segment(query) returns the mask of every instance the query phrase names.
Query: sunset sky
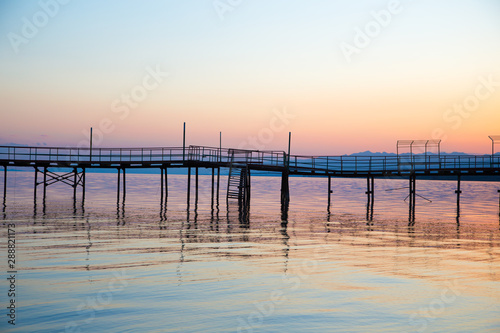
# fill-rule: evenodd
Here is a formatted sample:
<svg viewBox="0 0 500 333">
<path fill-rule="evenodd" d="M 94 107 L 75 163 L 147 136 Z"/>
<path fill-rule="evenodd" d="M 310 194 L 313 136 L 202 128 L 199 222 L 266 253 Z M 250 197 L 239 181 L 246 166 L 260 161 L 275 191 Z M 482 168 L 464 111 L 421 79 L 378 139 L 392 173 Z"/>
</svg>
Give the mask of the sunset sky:
<svg viewBox="0 0 500 333">
<path fill-rule="evenodd" d="M 219 131 L 225 147 L 287 150 L 288 132 L 292 131 L 292 154 L 345 154 L 368 150 L 395 152 L 397 139 L 443 139 L 442 150 L 448 152 L 489 153 L 492 145 L 487 135 L 500 135 L 500 0 L 394 0 L 388 1 L 282 0 L 70 1 L 0 1 L 0 144 L 67 146 L 85 145 L 88 141 L 88 128 L 93 127 L 95 144 L 102 147 L 181 146 L 182 142 L 182 125 L 187 122 L 187 144 L 219 146 Z"/>
</svg>

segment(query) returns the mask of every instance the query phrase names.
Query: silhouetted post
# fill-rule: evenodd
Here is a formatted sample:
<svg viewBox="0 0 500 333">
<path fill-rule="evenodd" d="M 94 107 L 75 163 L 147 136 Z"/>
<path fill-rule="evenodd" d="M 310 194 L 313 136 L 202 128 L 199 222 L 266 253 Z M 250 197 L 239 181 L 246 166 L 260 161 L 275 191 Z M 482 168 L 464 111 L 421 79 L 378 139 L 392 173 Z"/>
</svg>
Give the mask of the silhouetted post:
<svg viewBox="0 0 500 333">
<path fill-rule="evenodd" d="M 84 204 L 85 198 L 86 175 L 86 170 L 84 167 L 82 170 L 82 205 Z"/>
<path fill-rule="evenodd" d="M 220 132 L 219 143 L 219 162 L 221 162 L 221 158 L 222 146 L 222 132 Z"/>
<path fill-rule="evenodd" d="M 219 197 L 220 181 L 220 167 L 218 167 L 217 170 L 217 179 L 216 200 L 218 206 L 219 204 Z"/>
<path fill-rule="evenodd" d="M 215 172 L 215 168 L 212 168 L 211 186 L 211 209 L 213 209 L 214 201 L 214 189 L 215 183 L 214 185 Z"/>
<path fill-rule="evenodd" d="M 34 185 L 34 199 L 36 203 L 37 192 L 37 188 L 38 182 L 37 183 L 38 174 L 38 170 L 35 166 L 35 170 Z"/>
<path fill-rule="evenodd" d="M 46 178 L 47 174 L 47 167 L 44 167 L 44 176 L 43 180 L 44 182 L 43 197 L 44 202 L 46 197 L 47 180 Z"/>
<path fill-rule="evenodd" d="M 183 128 L 183 161 L 185 161 L 185 136 L 186 128 L 186 124 L 184 121 Z"/>
<path fill-rule="evenodd" d="M 284 155 L 284 169 L 282 173 L 281 192 L 281 202 L 282 204 L 286 204 L 286 206 L 288 206 L 289 200 L 289 162 L 290 158 L 291 138 L 291 132 L 289 132 L 288 153 L 289 154 Z"/>
<path fill-rule="evenodd" d="M 125 201 L 126 193 L 126 170 L 127 169 L 123 168 L 123 199 L 122 203 L 126 202 Z"/>
<path fill-rule="evenodd" d="M 409 220 L 412 224 L 414 222 L 415 216 L 416 195 L 416 177 L 413 173 L 411 176 L 410 174 L 409 189 Z"/>
<path fill-rule="evenodd" d="M 198 194 L 199 178 L 199 169 L 197 166 L 195 169 L 195 199 L 196 205 L 198 202 Z"/>
<path fill-rule="evenodd" d="M 74 189 L 73 194 L 74 202 L 76 205 L 76 198 L 77 182 L 77 168 L 74 168 L 73 170 L 74 174 L 74 178 L 73 191 Z"/>
<path fill-rule="evenodd" d="M 191 179 L 191 169 L 189 166 L 188 170 L 188 174 L 187 191 L 187 202 L 189 208 L 190 200 L 190 195 Z"/>
<path fill-rule="evenodd" d="M 291 142 L 291 132 L 289 132 L 289 136 L 288 149 L 287 164 L 287 169 L 289 169 L 290 159 Z"/>
<path fill-rule="evenodd" d="M 165 168 L 164 172 L 165 182 L 165 203 L 167 202 L 168 194 L 168 174 L 167 172 L 168 168 Z"/>
<path fill-rule="evenodd" d="M 121 169 L 119 168 L 117 168 L 118 173 L 117 186 L 117 204 L 119 204 L 120 194 L 120 175 Z"/>
<path fill-rule="evenodd" d="M 92 143 L 93 137 L 93 130 L 91 126 L 90 131 L 90 149 L 89 154 L 90 154 L 89 158 L 91 162 L 92 160 L 92 155 L 93 141 Z"/>
<path fill-rule="evenodd" d="M 455 190 L 455 192 L 457 195 L 457 218 L 460 217 L 460 194 L 462 193 L 461 188 L 461 176 L 462 175 L 458 174 L 457 179 L 457 190 Z"/>
<path fill-rule="evenodd" d="M 499 219 L 500 217 L 500 190 L 497 190 L 497 191 L 499 194 Z"/>
<path fill-rule="evenodd" d="M 281 191 L 281 203 L 284 204 L 289 202 L 289 180 L 288 169 L 286 169 L 282 172 Z"/>
<path fill-rule="evenodd" d="M 7 184 L 7 166 L 4 166 L 4 184 L 3 193 L 4 191 L 3 196 L 3 200 L 4 206 L 6 201 Z"/>
<path fill-rule="evenodd" d="M 160 168 L 161 174 L 161 187 L 160 185 L 161 196 L 160 200 L 163 205 L 164 197 L 164 168 L 162 167 Z"/>
<path fill-rule="evenodd" d="M 331 185 L 331 177 L 332 176 L 328 175 L 328 210 L 330 209 L 331 203 L 331 192 L 332 194 Z"/>
</svg>

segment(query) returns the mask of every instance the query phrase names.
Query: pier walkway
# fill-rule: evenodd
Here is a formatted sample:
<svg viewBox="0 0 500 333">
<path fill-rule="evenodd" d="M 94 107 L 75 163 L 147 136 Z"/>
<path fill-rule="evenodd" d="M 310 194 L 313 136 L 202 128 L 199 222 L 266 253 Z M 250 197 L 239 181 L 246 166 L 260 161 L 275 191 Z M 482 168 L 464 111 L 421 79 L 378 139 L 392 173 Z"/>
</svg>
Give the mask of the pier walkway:
<svg viewBox="0 0 500 333">
<path fill-rule="evenodd" d="M 263 151 L 201 146 L 144 148 L 93 148 L 0 146 L 0 164 L 4 169 L 4 204 L 7 190 L 7 171 L 9 167 L 31 167 L 35 169 L 35 199 L 37 185 L 43 185 L 44 197 L 47 186 L 57 182 L 63 182 L 73 187 L 75 198 L 77 186 L 83 187 L 83 199 L 85 191 L 85 170 L 90 169 L 118 169 L 118 201 L 120 196 L 120 173 L 123 172 L 123 195 L 125 195 L 125 170 L 133 168 L 159 168 L 161 172 L 161 189 L 162 201 L 168 196 L 167 173 L 168 168 L 188 168 L 188 203 L 192 167 L 196 172 L 196 186 L 198 182 L 198 168 L 212 168 L 212 197 L 214 192 L 214 174 L 217 169 L 217 199 L 219 194 L 220 168 L 229 168 L 227 200 L 236 199 L 240 205 L 250 204 L 250 173 L 254 170 L 280 173 L 282 177 L 281 188 L 281 204 L 288 204 L 289 198 L 288 176 L 317 176 L 328 177 L 328 206 L 330 206 L 331 177 L 349 177 L 366 178 L 368 200 L 374 200 L 374 178 L 409 178 L 410 213 L 415 204 L 417 176 L 434 179 L 454 177 L 457 181 L 457 206 L 460 198 L 460 182 L 463 176 L 472 179 L 476 178 L 497 180 L 500 175 L 500 155 L 454 155 L 432 154 L 399 154 L 395 156 L 313 156 L 289 155 L 283 151 Z M 69 168 L 73 171 L 63 173 L 52 170 L 56 168 Z M 43 180 L 38 181 L 38 173 L 43 174 Z"/>
</svg>

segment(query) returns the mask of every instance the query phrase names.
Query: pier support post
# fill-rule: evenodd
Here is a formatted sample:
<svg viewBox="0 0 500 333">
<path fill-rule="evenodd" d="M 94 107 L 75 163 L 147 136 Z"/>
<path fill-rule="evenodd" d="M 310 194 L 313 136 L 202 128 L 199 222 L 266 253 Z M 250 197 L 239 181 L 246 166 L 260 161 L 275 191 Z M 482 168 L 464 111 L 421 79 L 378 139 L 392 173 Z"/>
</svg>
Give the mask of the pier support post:
<svg viewBox="0 0 500 333">
<path fill-rule="evenodd" d="M 499 193 L 499 219 L 500 217 L 500 189 L 496 191 Z"/>
<path fill-rule="evenodd" d="M 190 197 L 191 181 L 191 169 L 189 166 L 188 171 L 187 188 L 187 203 L 189 209 L 190 201 Z"/>
<path fill-rule="evenodd" d="M 126 203 L 125 202 L 126 194 L 126 170 L 127 169 L 123 168 L 123 195 L 122 204 Z"/>
<path fill-rule="evenodd" d="M 164 170 L 165 186 L 165 203 L 167 202 L 168 196 L 168 168 L 165 168 Z"/>
<path fill-rule="evenodd" d="M 7 167 L 8 166 L 4 165 L 4 175 L 3 198 L 3 203 L 5 207 L 6 200 L 7 184 Z"/>
<path fill-rule="evenodd" d="M 373 219 L 374 198 L 374 178 L 373 176 L 369 176 L 368 178 L 367 176 L 367 191 L 365 192 L 367 195 L 367 205 L 366 220 L 368 221 L 372 221 Z"/>
<path fill-rule="evenodd" d="M 34 195 L 35 205 L 36 203 L 37 192 L 38 180 L 38 172 L 39 172 L 37 168 L 35 166 L 34 186 Z"/>
<path fill-rule="evenodd" d="M 121 169 L 119 168 L 117 168 L 118 173 L 117 186 L 117 204 L 119 204 L 120 198 L 120 177 Z"/>
<path fill-rule="evenodd" d="M 410 174 L 409 185 L 409 222 L 414 224 L 415 216 L 416 194 L 416 177 L 413 173 L 411 176 Z"/>
<path fill-rule="evenodd" d="M 168 196 L 168 183 L 167 172 L 167 168 L 163 167 L 160 168 L 161 174 L 161 200 L 160 200 L 162 205 L 165 204 L 166 204 Z"/>
<path fill-rule="evenodd" d="M 199 169 L 197 166 L 195 169 L 195 203 L 196 207 L 198 203 L 198 199 L 199 183 Z"/>
<path fill-rule="evenodd" d="M 462 192 L 461 189 L 461 176 L 462 175 L 458 174 L 457 179 L 457 190 L 455 190 L 455 192 L 457 195 L 457 220 L 460 216 L 460 196 Z"/>
<path fill-rule="evenodd" d="M 289 177 L 288 170 L 286 170 L 282 172 L 281 191 L 281 203 L 284 204 L 288 204 L 289 202 Z"/>
<path fill-rule="evenodd" d="M 216 196 L 216 200 L 217 208 L 219 205 L 219 197 L 220 181 L 220 167 L 218 167 L 217 170 L 217 181 Z"/>
<path fill-rule="evenodd" d="M 76 199 L 77 183 L 78 183 L 77 179 L 78 171 L 77 173 L 77 168 L 73 168 L 74 179 L 73 182 L 73 197 L 74 203 L 76 203 Z"/>
<path fill-rule="evenodd" d="M 331 192 L 332 194 L 331 185 L 331 177 L 332 176 L 328 175 L 328 203 L 327 207 L 328 211 L 330 211 L 331 201 Z"/>
<path fill-rule="evenodd" d="M 43 180 L 44 184 L 43 191 L 43 199 L 45 203 L 46 194 L 47 182 L 47 167 L 44 167 L 44 173 Z"/>
<path fill-rule="evenodd" d="M 214 201 L 214 189 L 215 183 L 214 185 L 215 172 L 215 168 L 212 168 L 211 186 L 211 208 L 213 211 Z"/>
<path fill-rule="evenodd" d="M 160 193 L 161 191 L 160 200 L 161 204 L 163 204 L 164 200 L 164 168 L 162 167 L 160 167 L 161 180 Z"/>
<path fill-rule="evenodd" d="M 82 170 L 82 208 L 83 206 L 85 201 L 85 197 L 86 181 L 86 170 L 84 167 Z"/>
</svg>

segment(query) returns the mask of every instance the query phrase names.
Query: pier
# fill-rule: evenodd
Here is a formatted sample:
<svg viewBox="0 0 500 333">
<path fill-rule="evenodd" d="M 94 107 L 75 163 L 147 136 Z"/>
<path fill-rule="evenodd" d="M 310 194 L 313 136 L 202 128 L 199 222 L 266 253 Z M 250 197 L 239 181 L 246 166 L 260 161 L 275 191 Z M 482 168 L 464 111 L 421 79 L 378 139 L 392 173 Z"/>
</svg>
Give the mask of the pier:
<svg viewBox="0 0 500 333">
<path fill-rule="evenodd" d="M 355 178 L 365 178 L 367 182 L 367 220 L 373 219 L 373 205 L 375 197 L 375 179 L 380 178 L 408 179 L 409 183 L 408 189 L 409 219 L 414 222 L 417 179 L 454 179 L 457 183 L 457 217 L 460 209 L 461 181 L 478 179 L 499 181 L 500 177 L 500 155 L 495 155 L 493 150 L 491 155 L 442 155 L 439 150 L 439 142 L 423 141 L 399 141 L 398 145 L 398 154 L 394 156 L 315 156 L 291 155 L 283 151 L 269 151 L 200 146 L 145 148 L 87 148 L 0 146 L 0 165 L 4 170 L 3 203 L 5 208 L 9 168 L 33 168 L 35 172 L 34 191 L 35 201 L 39 185 L 43 188 L 43 197 L 45 201 L 46 187 L 58 182 L 62 182 L 72 187 L 75 201 L 78 187 L 82 188 L 82 203 L 85 199 L 85 179 L 86 171 L 94 169 L 117 169 L 117 204 L 124 201 L 126 192 L 126 170 L 133 169 L 156 168 L 160 170 L 161 204 L 166 204 L 168 196 L 168 170 L 174 168 L 184 168 L 188 170 L 187 204 L 190 205 L 192 172 L 194 168 L 195 193 L 196 203 L 198 199 L 198 188 L 199 168 L 211 169 L 211 203 L 219 202 L 221 167 L 229 170 L 225 198 L 228 206 L 233 203 L 240 207 L 248 207 L 251 199 L 251 175 L 253 171 L 266 171 L 281 176 L 281 205 L 287 209 L 290 200 L 289 177 L 310 176 L 327 178 L 328 211 L 330 211 L 332 187 L 332 178 L 338 177 Z M 413 148 L 418 144 L 425 144 L 425 152 L 415 154 Z M 429 153 L 427 149 L 431 144 L 438 148 L 438 153 Z M 409 152 L 400 153 L 399 149 L 409 148 Z M 63 173 L 55 172 L 61 168 L 68 171 Z"/>
</svg>

